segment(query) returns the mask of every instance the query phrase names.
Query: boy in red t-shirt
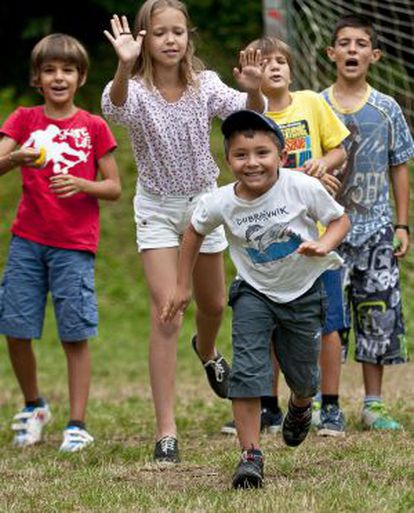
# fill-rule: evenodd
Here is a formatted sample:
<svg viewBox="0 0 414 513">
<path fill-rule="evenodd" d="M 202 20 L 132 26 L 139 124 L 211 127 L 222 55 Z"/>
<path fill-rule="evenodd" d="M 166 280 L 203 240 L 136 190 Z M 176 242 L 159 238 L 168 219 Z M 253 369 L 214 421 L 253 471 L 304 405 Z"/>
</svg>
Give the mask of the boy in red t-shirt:
<svg viewBox="0 0 414 513">
<path fill-rule="evenodd" d="M 41 441 L 43 428 L 51 418 L 49 407 L 39 393 L 37 381 L 35 357 L 30 340 L 41 338 L 47 294 L 51 291 L 60 339 L 67 359 L 70 408 L 70 420 L 63 433 L 62 452 L 74 452 L 82 449 L 94 441 L 86 429 L 85 416 L 90 384 L 91 371 L 88 338 L 97 334 L 97 311 L 94 284 L 94 263 L 99 235 L 99 212 L 98 199 L 115 200 L 120 196 L 121 188 L 117 166 L 112 153 L 117 144 L 104 120 L 77 107 L 74 103 L 75 92 L 86 82 L 89 60 L 86 50 L 75 38 L 62 34 L 52 34 L 42 39 L 34 48 L 31 57 L 31 84 L 39 89 L 44 98 L 44 105 L 28 108 L 20 107 L 10 115 L 0 130 L 0 176 L 20 165 L 23 184 L 23 191 L 16 218 L 11 229 L 13 235 L 10 245 L 8 259 L 0 291 L 0 333 L 6 335 L 11 362 L 25 400 L 25 408 L 15 416 L 12 427 L 15 432 L 14 444 L 20 447 L 29 446 Z M 98 172 L 102 178 L 97 181 Z"/>
</svg>

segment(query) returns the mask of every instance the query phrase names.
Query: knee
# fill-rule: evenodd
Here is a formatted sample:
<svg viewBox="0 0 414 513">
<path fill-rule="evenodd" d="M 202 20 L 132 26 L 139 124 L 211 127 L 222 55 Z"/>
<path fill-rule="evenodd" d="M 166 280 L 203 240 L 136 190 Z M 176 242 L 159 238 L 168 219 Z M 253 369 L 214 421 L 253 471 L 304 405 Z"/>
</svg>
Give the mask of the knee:
<svg viewBox="0 0 414 513">
<path fill-rule="evenodd" d="M 224 298 L 217 298 L 211 301 L 201 302 L 197 303 L 198 312 L 202 315 L 206 317 L 215 318 L 221 318 L 223 314 L 225 306 L 225 302 Z"/>
</svg>

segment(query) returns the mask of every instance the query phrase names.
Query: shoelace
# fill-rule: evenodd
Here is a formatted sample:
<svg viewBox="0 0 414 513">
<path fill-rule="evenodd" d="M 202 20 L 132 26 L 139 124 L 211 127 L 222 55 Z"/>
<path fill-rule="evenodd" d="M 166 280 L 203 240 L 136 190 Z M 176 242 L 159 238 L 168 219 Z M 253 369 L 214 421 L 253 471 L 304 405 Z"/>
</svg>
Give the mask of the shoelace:
<svg viewBox="0 0 414 513">
<path fill-rule="evenodd" d="M 172 437 L 165 437 L 160 440 L 161 448 L 162 452 L 166 454 L 169 452 L 167 451 L 173 451 L 175 447 L 175 439 Z"/>
<path fill-rule="evenodd" d="M 223 357 L 218 358 L 220 359 L 215 360 L 211 360 L 207 362 L 204 366 L 206 368 L 210 366 L 214 368 L 213 369 L 215 373 L 215 377 L 217 382 L 222 382 L 224 377 L 225 371 L 225 369 L 221 362 L 222 362 L 223 358 Z"/>
<path fill-rule="evenodd" d="M 246 461 L 255 462 L 260 464 L 263 463 L 263 456 L 259 454 L 255 454 L 251 451 L 245 450 L 244 452 L 243 450 L 241 457 L 242 461 Z"/>
</svg>

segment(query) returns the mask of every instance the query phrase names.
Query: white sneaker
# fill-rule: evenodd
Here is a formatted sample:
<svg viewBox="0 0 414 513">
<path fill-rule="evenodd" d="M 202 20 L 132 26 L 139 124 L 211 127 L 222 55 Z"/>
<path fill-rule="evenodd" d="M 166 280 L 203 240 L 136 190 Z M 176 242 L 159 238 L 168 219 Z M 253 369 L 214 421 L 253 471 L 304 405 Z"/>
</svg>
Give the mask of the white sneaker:
<svg viewBox="0 0 414 513">
<path fill-rule="evenodd" d="M 44 427 L 51 419 L 51 413 L 48 405 L 44 404 L 43 406 L 32 408 L 28 408 L 26 407 L 13 417 L 12 429 L 16 432 L 13 441 L 14 446 L 25 447 L 33 445 L 41 441 L 42 437 L 42 431 Z"/>
<path fill-rule="evenodd" d="M 63 432 L 63 441 L 60 447 L 59 451 L 62 452 L 70 453 L 79 451 L 83 449 L 87 446 L 94 442 L 94 438 L 84 429 L 80 428 L 76 426 L 68 426 Z"/>
</svg>

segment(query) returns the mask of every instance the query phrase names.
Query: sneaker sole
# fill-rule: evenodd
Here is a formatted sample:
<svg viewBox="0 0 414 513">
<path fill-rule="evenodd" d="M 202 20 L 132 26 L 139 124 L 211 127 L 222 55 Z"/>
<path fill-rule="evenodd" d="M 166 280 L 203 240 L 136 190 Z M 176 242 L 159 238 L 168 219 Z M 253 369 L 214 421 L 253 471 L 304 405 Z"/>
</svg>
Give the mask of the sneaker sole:
<svg viewBox="0 0 414 513">
<path fill-rule="evenodd" d="M 220 431 L 222 434 L 227 435 L 237 435 L 237 432 L 235 428 L 234 428 L 223 426 Z"/>
<path fill-rule="evenodd" d="M 275 435 L 281 433 L 282 430 L 282 426 L 280 425 L 276 426 L 265 426 L 267 427 L 263 428 L 262 433 L 266 433 L 270 435 Z"/>
<path fill-rule="evenodd" d="M 326 428 L 322 428 L 317 431 L 317 436 L 325 437 L 344 438 L 346 435 L 345 431 L 339 431 L 332 429 Z"/>
<path fill-rule="evenodd" d="M 238 489 L 255 489 L 263 487 L 263 479 L 261 475 L 252 473 L 247 475 L 241 476 L 233 480 L 232 483 L 233 488 Z"/>
<path fill-rule="evenodd" d="M 162 460 L 154 460 L 153 463 L 155 466 L 161 469 L 162 468 L 167 468 L 171 467 L 180 463 L 180 461 Z"/>
</svg>

